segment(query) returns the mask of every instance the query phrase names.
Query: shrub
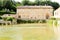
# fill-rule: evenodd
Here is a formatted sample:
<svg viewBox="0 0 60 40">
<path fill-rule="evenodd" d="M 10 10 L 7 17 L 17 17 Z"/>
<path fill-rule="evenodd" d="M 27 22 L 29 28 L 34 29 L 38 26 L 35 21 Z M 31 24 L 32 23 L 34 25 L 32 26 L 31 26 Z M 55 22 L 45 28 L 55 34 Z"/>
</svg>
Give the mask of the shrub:
<svg viewBox="0 0 60 40">
<path fill-rule="evenodd" d="M 25 23 L 26 21 L 25 20 L 17 19 L 17 23 L 19 24 L 20 23 Z"/>
<path fill-rule="evenodd" d="M 46 23 L 46 20 L 42 20 L 42 23 Z"/>
<path fill-rule="evenodd" d="M 5 17 L 2 19 L 6 21 L 7 18 Z"/>
<path fill-rule="evenodd" d="M 12 22 L 14 18 L 10 16 L 6 18 L 7 21 L 11 21 Z"/>
<path fill-rule="evenodd" d="M 42 23 L 46 23 L 46 20 L 27 20 L 17 19 L 17 23 L 19 24 L 20 23 L 38 23 L 38 22 Z"/>
<path fill-rule="evenodd" d="M 28 20 L 28 23 L 31 23 L 31 20 Z"/>
<path fill-rule="evenodd" d="M 56 18 L 51 18 L 52 20 L 56 20 Z"/>
<path fill-rule="evenodd" d="M 7 14 L 17 14 L 14 12 L 1 12 L 0 10 L 0 15 Z"/>
<path fill-rule="evenodd" d="M 19 24 L 20 23 L 37 23 L 41 20 L 25 20 L 17 19 L 17 23 Z"/>
<path fill-rule="evenodd" d="M 52 20 L 56 20 L 56 18 L 54 17 L 49 18 Z"/>
<path fill-rule="evenodd" d="M 39 23 L 46 23 L 48 21 L 44 20 L 38 20 Z"/>
<path fill-rule="evenodd" d="M 2 19 L 1 15 L 0 18 L 1 19 Z"/>
<path fill-rule="evenodd" d="M 12 22 L 14 18 L 10 16 L 8 17 L 7 17 L 2 18 L 6 21 L 11 21 Z"/>
</svg>

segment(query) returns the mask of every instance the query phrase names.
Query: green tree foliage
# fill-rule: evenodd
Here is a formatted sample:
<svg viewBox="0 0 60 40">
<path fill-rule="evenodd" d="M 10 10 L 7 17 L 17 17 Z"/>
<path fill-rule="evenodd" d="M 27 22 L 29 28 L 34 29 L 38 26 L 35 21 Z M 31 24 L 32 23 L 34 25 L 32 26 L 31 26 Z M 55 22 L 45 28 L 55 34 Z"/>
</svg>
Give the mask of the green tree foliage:
<svg viewBox="0 0 60 40">
<path fill-rule="evenodd" d="M 1 11 L 3 7 L 3 3 L 2 0 L 0 0 L 0 9 Z"/>
<path fill-rule="evenodd" d="M 15 1 L 13 0 L 4 0 L 2 1 L 0 0 L 0 10 L 2 6 L 2 9 L 9 9 L 11 11 L 12 10 L 16 12 L 16 8 Z"/>
<path fill-rule="evenodd" d="M 59 7 L 59 3 L 55 2 L 51 2 L 50 0 L 35 0 L 35 2 L 32 2 L 28 0 L 23 0 L 21 4 L 25 5 L 23 6 L 28 5 L 28 6 L 33 5 L 34 6 L 35 5 L 39 5 L 37 6 L 41 5 L 45 6 L 44 5 L 52 6 L 55 10 Z"/>
<path fill-rule="evenodd" d="M 22 0 L 22 5 L 29 5 L 29 0 Z"/>
<path fill-rule="evenodd" d="M 8 1 L 4 1 L 6 2 L 4 7 L 10 10 L 11 12 L 11 10 L 16 11 L 15 4 L 12 0 L 6 0 Z"/>
<path fill-rule="evenodd" d="M 20 2 L 16 2 L 13 0 L 0 0 L 0 10 L 5 9 L 9 9 L 11 11 L 12 9 L 15 13 L 16 11 L 16 7 L 19 6 L 23 5 L 24 7 L 26 5 L 31 6 L 32 4 L 32 6 L 36 5 L 40 6 L 38 5 L 44 5 L 42 6 L 47 5 L 52 6 L 55 10 L 60 6 L 59 3 L 55 2 L 51 2 L 50 0 L 35 0 L 35 2 L 32 2 L 28 0 L 22 0 L 21 4 Z"/>
<path fill-rule="evenodd" d="M 16 2 L 16 6 L 21 6 L 21 3 L 20 2 Z"/>
<path fill-rule="evenodd" d="M 47 1 L 43 2 L 47 5 L 52 6 L 55 10 L 59 7 L 59 3 L 55 2 Z"/>
<path fill-rule="evenodd" d="M 53 2 L 51 5 L 56 11 L 57 7 L 58 9 L 60 5 L 56 2 Z"/>
<path fill-rule="evenodd" d="M 50 0 L 45 1 L 37 0 L 35 1 L 35 5 L 44 5 L 42 6 L 46 5 L 51 6 L 56 10 L 59 6 L 59 3 L 55 2 L 51 2 Z"/>
<path fill-rule="evenodd" d="M 40 5 L 41 1 L 40 3 L 40 0 L 35 0 L 35 4 L 38 5 Z"/>
</svg>

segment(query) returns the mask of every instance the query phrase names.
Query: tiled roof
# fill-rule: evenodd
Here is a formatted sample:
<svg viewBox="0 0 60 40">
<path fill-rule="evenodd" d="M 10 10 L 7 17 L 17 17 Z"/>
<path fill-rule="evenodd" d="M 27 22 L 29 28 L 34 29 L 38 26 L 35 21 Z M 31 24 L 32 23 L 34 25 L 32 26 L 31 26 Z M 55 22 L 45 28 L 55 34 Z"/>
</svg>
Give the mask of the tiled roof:
<svg viewBox="0 0 60 40">
<path fill-rule="evenodd" d="M 41 8 L 48 9 L 52 9 L 54 7 L 48 6 L 18 6 L 17 9 L 27 9 L 25 8 L 30 9 L 37 9 Z"/>
</svg>

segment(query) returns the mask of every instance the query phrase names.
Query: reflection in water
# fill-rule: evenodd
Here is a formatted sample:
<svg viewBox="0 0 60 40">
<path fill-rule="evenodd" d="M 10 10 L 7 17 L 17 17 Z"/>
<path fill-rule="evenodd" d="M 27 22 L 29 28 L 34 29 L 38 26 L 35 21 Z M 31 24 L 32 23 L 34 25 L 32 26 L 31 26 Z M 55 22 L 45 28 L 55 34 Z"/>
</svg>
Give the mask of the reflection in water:
<svg viewBox="0 0 60 40">
<path fill-rule="evenodd" d="M 20 34 L 19 29 L 19 28 L 7 27 L 8 28 L 4 27 L 0 27 L 0 40 L 22 40 L 22 36 L 21 35 L 23 34 Z"/>
<path fill-rule="evenodd" d="M 56 39 L 56 40 L 60 40 L 60 21 L 58 19 L 57 23 L 54 21 L 53 22 L 53 27 Z M 55 23 L 56 23 L 56 24 L 55 24 Z M 57 26 L 56 25 L 57 24 Z"/>
<path fill-rule="evenodd" d="M 46 27 L 0 27 L 0 39 L 3 40 L 53 40 L 54 33 L 53 32 L 51 29 L 45 26 Z"/>
</svg>

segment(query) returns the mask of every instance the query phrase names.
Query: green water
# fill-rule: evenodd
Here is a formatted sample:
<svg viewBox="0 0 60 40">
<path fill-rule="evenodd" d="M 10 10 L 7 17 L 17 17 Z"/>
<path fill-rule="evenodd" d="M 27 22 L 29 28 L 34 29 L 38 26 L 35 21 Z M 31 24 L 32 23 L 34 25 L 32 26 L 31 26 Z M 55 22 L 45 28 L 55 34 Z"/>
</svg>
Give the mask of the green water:
<svg viewBox="0 0 60 40">
<path fill-rule="evenodd" d="M 0 40 L 55 40 L 54 32 L 52 26 L 50 29 L 47 25 L 43 24 L 45 25 L 39 24 L 20 24 L 18 25 L 11 25 L 10 27 L 6 26 L 8 27 L 4 26 L 5 27 L 0 27 Z M 11 28 L 11 26 L 12 26 L 12 27 Z"/>
</svg>

